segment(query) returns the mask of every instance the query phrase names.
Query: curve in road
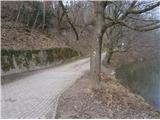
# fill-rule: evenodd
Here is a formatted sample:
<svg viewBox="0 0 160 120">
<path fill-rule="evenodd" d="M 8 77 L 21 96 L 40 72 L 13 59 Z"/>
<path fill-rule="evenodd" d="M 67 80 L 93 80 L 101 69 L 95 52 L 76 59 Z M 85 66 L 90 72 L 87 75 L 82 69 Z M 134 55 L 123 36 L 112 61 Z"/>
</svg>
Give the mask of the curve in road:
<svg viewBox="0 0 160 120">
<path fill-rule="evenodd" d="M 86 58 L 58 67 L 44 70 L 44 71 L 22 78 L 19 80 L 15 80 L 15 81 L 1 86 L 2 90 L 1 103 L 2 108 L 1 111 L 1 117 L 4 118 L 50 118 L 54 117 L 56 105 L 56 102 L 59 94 L 66 88 L 73 84 L 73 82 L 82 76 L 85 72 L 85 71 L 89 70 L 89 58 Z"/>
</svg>

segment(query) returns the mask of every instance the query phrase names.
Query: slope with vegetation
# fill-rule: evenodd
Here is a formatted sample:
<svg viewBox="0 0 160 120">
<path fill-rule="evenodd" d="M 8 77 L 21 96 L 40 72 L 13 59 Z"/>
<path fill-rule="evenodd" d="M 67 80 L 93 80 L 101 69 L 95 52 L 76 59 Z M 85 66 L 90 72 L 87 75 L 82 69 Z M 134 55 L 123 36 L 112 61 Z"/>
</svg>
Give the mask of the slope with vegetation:
<svg viewBox="0 0 160 120">
<path fill-rule="evenodd" d="M 23 2 L 7 2 L 3 1 L 2 4 L 2 16 L 1 14 L 2 22 L 2 27 L 1 25 L 2 32 L 2 48 L 7 49 L 11 48 L 12 49 L 41 49 L 48 48 L 61 47 L 65 47 L 67 46 L 74 49 L 79 51 L 83 54 L 88 54 L 90 50 L 88 46 L 90 42 L 90 38 L 92 38 L 92 34 L 90 34 L 91 30 L 87 29 L 88 30 L 85 30 L 82 25 L 78 30 L 82 32 L 81 33 L 79 37 L 80 41 L 76 41 L 75 35 L 70 26 L 66 20 L 67 19 L 66 17 L 62 18 L 63 17 L 62 10 L 61 10 L 56 2 L 53 5 L 56 7 L 52 8 L 53 7 L 51 2 L 46 2 L 45 5 L 45 24 L 43 21 L 43 3 L 41 2 L 33 2 L 29 1 Z"/>
<path fill-rule="evenodd" d="M 19 1 L 15 2 L 8 2 L 2 1 L 2 14 L 1 18 L 2 18 L 1 32 L 2 34 L 1 39 L 2 45 L 1 43 L 2 55 L 1 59 L 2 61 L 2 75 L 6 75 L 31 70 L 40 69 L 51 66 L 56 65 L 62 63 L 66 59 L 78 56 L 83 54 L 84 55 L 88 54 L 88 45 L 86 44 L 89 42 L 84 39 L 87 35 L 87 33 L 81 34 L 81 42 L 75 40 L 74 35 L 70 29 L 65 21 L 60 26 L 59 22 L 52 13 L 52 8 L 48 2 L 46 3 L 45 16 L 45 23 L 43 23 L 43 2 L 28 2 L 30 1 L 23 2 Z"/>
<path fill-rule="evenodd" d="M 131 1 L 125 0 L 123 1 L 97 1 L 93 2 L 89 1 L 68 1 L 64 2 L 60 1 L 48 1 L 46 2 L 42 1 L 6 2 L 2 1 L 2 49 L 6 50 L 7 49 L 23 50 L 48 49 L 67 48 L 71 48 L 85 55 L 90 54 L 90 79 L 89 83 L 84 83 L 88 81 L 81 81 L 74 86 L 65 93 L 64 97 L 68 96 L 72 98 L 63 99 L 63 96 L 61 96 L 56 118 L 95 118 L 99 117 L 101 118 L 105 117 L 110 118 L 160 118 L 160 113 L 146 103 L 119 83 L 119 81 L 112 77 L 110 78 L 110 74 L 104 75 L 103 72 L 108 72 L 108 70 L 102 72 L 102 51 L 107 52 L 103 62 L 112 72 L 111 74 L 114 74 L 114 70 L 112 66 L 116 67 L 122 63 L 133 62 L 137 60 L 142 61 L 149 58 L 150 59 L 157 57 L 157 53 L 159 52 L 159 31 L 156 29 L 160 28 L 160 21 L 158 16 L 156 10 L 160 5 L 160 1 Z M 7 58 L 3 57 L 8 66 Z M 51 58 L 56 57 L 51 52 Z M 66 54 L 60 55 L 58 57 L 62 58 Z M 45 59 L 50 60 L 50 54 Z M 25 59 L 28 54 L 24 54 L 23 56 Z M 86 91 L 81 90 L 81 85 L 85 90 Z M 73 110 L 68 113 L 69 109 Z M 42 55 L 38 53 L 38 57 Z M 35 56 L 29 53 L 32 57 Z M 94 102 L 91 103 L 92 99 Z M 80 87 L 75 87 L 77 85 Z M 49 61 L 45 62 L 45 64 Z"/>
</svg>

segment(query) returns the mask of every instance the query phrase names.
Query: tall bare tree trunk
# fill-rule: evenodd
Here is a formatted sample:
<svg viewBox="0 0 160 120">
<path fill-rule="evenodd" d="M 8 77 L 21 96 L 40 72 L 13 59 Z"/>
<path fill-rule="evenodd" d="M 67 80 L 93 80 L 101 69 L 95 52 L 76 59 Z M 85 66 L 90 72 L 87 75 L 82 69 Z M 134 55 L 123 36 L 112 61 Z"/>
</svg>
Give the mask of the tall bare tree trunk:
<svg viewBox="0 0 160 120">
<path fill-rule="evenodd" d="M 24 4 L 24 2 L 22 2 L 20 6 L 18 14 L 16 18 L 16 21 L 15 22 L 17 23 L 20 16 L 21 10 Z"/>
<path fill-rule="evenodd" d="M 96 18 L 95 33 L 95 38 L 92 42 L 92 48 L 91 55 L 90 68 L 91 76 L 93 83 L 93 88 L 98 89 L 101 87 L 100 83 L 101 79 L 100 75 L 101 71 L 101 57 L 102 41 L 103 34 L 104 20 L 104 8 L 102 2 L 96 2 L 95 5 L 96 9 L 95 13 L 96 11 Z"/>
<path fill-rule="evenodd" d="M 45 24 L 45 1 L 43 1 L 43 26 L 42 30 L 44 30 Z"/>
</svg>

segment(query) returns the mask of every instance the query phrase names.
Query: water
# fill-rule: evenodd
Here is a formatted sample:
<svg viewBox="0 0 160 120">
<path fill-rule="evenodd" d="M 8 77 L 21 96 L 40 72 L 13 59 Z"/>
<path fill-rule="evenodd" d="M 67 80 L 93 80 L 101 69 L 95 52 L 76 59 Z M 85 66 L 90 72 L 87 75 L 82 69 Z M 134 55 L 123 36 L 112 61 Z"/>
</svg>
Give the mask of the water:
<svg viewBox="0 0 160 120">
<path fill-rule="evenodd" d="M 134 92 L 139 94 L 144 97 L 144 98 L 148 103 L 152 105 L 159 111 L 160 111 L 160 60 L 155 60 L 153 61 L 141 62 L 129 64 L 121 65 L 121 67 L 116 70 L 116 76 L 122 80 L 121 83 L 127 86 Z"/>
</svg>

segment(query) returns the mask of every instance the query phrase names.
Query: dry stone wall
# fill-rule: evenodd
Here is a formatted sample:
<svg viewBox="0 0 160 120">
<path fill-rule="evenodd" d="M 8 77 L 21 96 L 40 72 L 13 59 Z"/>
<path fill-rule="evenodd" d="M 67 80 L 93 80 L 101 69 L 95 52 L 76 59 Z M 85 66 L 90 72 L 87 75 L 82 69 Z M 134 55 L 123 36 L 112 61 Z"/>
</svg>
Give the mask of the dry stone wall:
<svg viewBox="0 0 160 120">
<path fill-rule="evenodd" d="M 11 74 L 15 73 L 19 73 L 21 72 L 33 70 L 40 69 L 48 67 L 53 66 L 60 64 L 65 61 L 65 60 L 70 59 L 74 57 L 80 56 L 80 53 L 70 48 L 51 48 L 53 49 L 37 50 L 20 50 L 2 49 L 1 52 L 1 72 L 2 76 Z"/>
</svg>

